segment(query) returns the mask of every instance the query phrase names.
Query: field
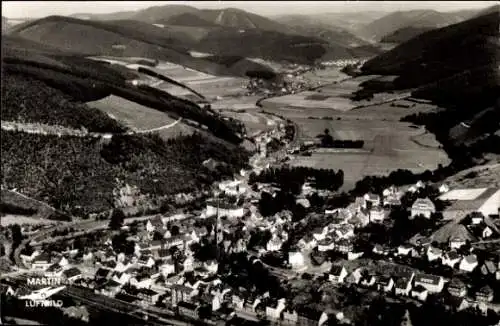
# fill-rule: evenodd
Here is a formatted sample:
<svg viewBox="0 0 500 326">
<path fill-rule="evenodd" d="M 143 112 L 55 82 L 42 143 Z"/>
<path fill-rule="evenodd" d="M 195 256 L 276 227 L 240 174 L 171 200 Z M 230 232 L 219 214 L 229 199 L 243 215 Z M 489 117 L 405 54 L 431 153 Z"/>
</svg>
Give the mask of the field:
<svg viewBox="0 0 500 326">
<path fill-rule="evenodd" d="M 356 108 L 364 106 L 370 106 L 376 103 L 381 103 L 409 96 L 409 93 L 379 93 L 374 95 L 373 99 L 369 100 L 355 101 L 351 100 L 352 93 L 358 90 L 360 84 L 364 81 L 378 77 L 375 74 L 368 76 L 362 76 L 354 78 L 335 77 L 328 82 L 327 79 L 319 81 L 317 81 L 324 85 L 315 89 L 294 94 L 271 98 L 262 101 L 263 106 L 270 108 L 276 108 L 287 107 L 305 109 L 327 109 L 333 113 L 334 111 L 347 112 Z"/>
<path fill-rule="evenodd" d="M 343 169 L 345 178 L 343 190 L 350 190 L 358 180 L 368 175 L 380 175 L 387 174 L 396 169 L 407 169 L 417 173 L 437 168 L 438 164 L 448 165 L 449 160 L 445 152 L 439 148 L 437 143 L 432 135 L 426 135 L 423 129 L 408 123 L 400 122 L 400 118 L 415 112 L 426 112 L 439 109 L 436 106 L 411 102 L 406 100 L 397 100 L 394 106 L 388 103 L 357 108 L 344 111 L 336 110 L 330 107 L 318 108 L 298 108 L 296 104 L 279 106 L 275 103 L 271 105 L 264 105 L 264 110 L 279 114 L 296 122 L 299 126 L 299 137 L 301 141 L 313 140 L 327 128 L 334 139 L 343 140 L 364 140 L 363 151 L 338 151 L 334 153 L 326 151 L 313 152 L 311 156 L 294 156 L 288 163 L 293 166 L 304 166 L 322 168 Z M 328 93 L 342 93 L 347 89 L 354 90 L 354 85 L 350 80 L 347 85 L 335 84 L 328 86 Z M 327 101 L 315 101 L 323 104 Z M 336 91 L 335 86 L 340 87 Z"/>
<path fill-rule="evenodd" d="M 114 95 L 112 95 L 97 101 L 87 102 L 90 107 L 94 107 L 103 111 L 119 121 L 133 130 L 148 130 L 161 127 L 172 123 L 176 120 L 167 115 L 167 114 L 154 109 L 149 108 L 136 103 Z M 157 132 L 164 138 L 176 137 L 181 134 L 190 134 L 193 132 L 193 128 L 184 124 L 181 122 L 171 128 L 162 130 Z"/>
<path fill-rule="evenodd" d="M 1 217 L 0 220 L 0 225 L 4 227 L 13 224 L 18 224 L 22 225 L 23 224 L 53 224 L 55 220 L 50 220 L 32 217 L 28 216 L 7 214 L 7 215 Z"/>
<path fill-rule="evenodd" d="M 220 77 L 182 67 L 182 66 L 170 63 L 160 63 L 156 68 L 148 68 L 173 79 L 190 87 L 204 95 L 209 99 L 212 99 L 218 96 L 230 96 L 244 93 L 242 86 L 246 84 L 245 78 L 227 77 Z M 173 95 L 185 95 L 190 93 L 189 91 L 180 87 L 165 82 L 158 85 L 157 87 L 166 91 L 167 91 Z"/>
</svg>

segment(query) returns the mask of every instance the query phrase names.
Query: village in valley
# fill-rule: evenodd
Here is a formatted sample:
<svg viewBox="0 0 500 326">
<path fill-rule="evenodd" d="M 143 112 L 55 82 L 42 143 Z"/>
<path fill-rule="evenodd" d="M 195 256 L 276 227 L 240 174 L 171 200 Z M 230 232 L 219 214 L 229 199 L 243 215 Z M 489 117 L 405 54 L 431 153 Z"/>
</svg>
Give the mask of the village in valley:
<svg viewBox="0 0 500 326">
<path fill-rule="evenodd" d="M 486 315 L 500 310 L 499 297 L 500 263 L 498 249 L 500 239 L 499 222 L 500 188 L 452 189 L 447 185 L 419 182 L 412 185 L 386 187 L 381 193 L 369 192 L 357 195 L 355 190 L 343 195 L 341 204 L 333 195 L 342 183 L 341 171 L 333 172 L 329 182 L 322 182 L 312 168 L 298 171 L 276 163 L 294 143 L 289 126 L 282 122 L 274 130 L 255 136 L 259 151 L 251 158 L 251 170 L 243 170 L 233 179 L 218 183 L 202 207 L 125 223 L 123 212 L 114 210 L 107 229 L 71 237 L 56 237 L 54 241 L 28 244 L 19 255 L 18 271 L 12 277 L 7 294 L 27 298 L 62 284 L 67 286 L 65 296 L 100 297 L 109 304 L 116 302 L 125 306 L 139 304 L 147 307 L 145 317 L 160 318 L 160 311 L 173 311 L 182 318 L 240 325 L 262 322 L 284 325 L 320 325 L 353 324 L 362 312 L 362 306 L 379 299 L 418 306 L 431 302 L 453 312 L 475 307 Z M 88 320 L 88 313 L 82 305 L 67 312 Z M 271 149 L 273 141 L 284 143 L 284 148 Z M 30 284 L 43 289 L 38 293 Z"/>
</svg>

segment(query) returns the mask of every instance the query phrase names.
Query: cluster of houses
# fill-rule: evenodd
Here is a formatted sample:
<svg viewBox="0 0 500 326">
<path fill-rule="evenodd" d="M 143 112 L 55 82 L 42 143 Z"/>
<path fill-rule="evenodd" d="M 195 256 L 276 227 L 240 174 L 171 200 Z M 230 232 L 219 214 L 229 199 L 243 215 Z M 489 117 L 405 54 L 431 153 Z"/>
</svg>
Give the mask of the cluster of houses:
<svg viewBox="0 0 500 326">
<path fill-rule="evenodd" d="M 460 310 L 477 303 L 490 303 L 494 297 L 494 290 L 489 286 L 484 286 L 471 292 L 471 286 L 458 278 L 448 280 L 441 276 L 432 275 L 423 273 L 416 273 L 410 270 L 390 275 L 380 272 L 381 273 L 370 272 L 367 268 L 361 267 L 349 273 L 346 267 L 337 265 L 333 265 L 329 275 L 329 279 L 332 283 L 339 284 L 356 284 L 366 288 L 371 288 L 389 294 L 410 297 L 422 301 L 426 301 L 429 294 L 439 294 L 445 291 L 454 298 L 463 299 L 458 301 Z M 469 296 L 469 301 L 465 298 Z"/>
</svg>

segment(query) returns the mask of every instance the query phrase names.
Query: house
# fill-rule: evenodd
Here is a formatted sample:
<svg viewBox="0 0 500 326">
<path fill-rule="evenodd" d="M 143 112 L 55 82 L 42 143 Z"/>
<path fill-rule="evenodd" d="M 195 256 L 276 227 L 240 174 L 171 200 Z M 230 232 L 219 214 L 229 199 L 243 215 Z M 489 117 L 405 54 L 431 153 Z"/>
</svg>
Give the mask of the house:
<svg viewBox="0 0 500 326">
<path fill-rule="evenodd" d="M 142 289 L 138 289 L 137 297 L 149 304 L 154 305 L 158 301 L 160 294 L 157 292 L 153 290 L 144 288 L 140 288 Z"/>
<path fill-rule="evenodd" d="M 455 297 L 459 297 L 464 298 L 467 294 L 467 287 L 465 283 L 458 279 L 453 279 L 448 285 L 447 290 L 451 295 Z"/>
<path fill-rule="evenodd" d="M 246 188 L 242 185 L 242 181 L 240 180 L 234 180 L 232 181 L 220 182 L 218 186 L 221 191 L 230 196 L 238 196 L 243 194 L 246 192 Z"/>
<path fill-rule="evenodd" d="M 486 260 L 482 266 L 481 267 L 481 273 L 488 276 L 491 275 L 495 275 L 495 274 L 497 271 L 497 266 L 490 260 Z"/>
<path fill-rule="evenodd" d="M 335 234 L 337 237 L 337 239 L 349 239 L 353 237 L 354 237 L 354 228 L 352 225 L 348 224 L 341 224 L 341 225 L 335 228 Z"/>
<path fill-rule="evenodd" d="M 159 268 L 161 274 L 165 277 L 169 276 L 167 275 L 175 274 L 176 270 L 175 269 L 175 264 L 172 259 L 167 259 Z M 190 258 L 186 258 L 186 260 L 188 259 Z M 193 259 L 192 257 L 191 260 Z"/>
<path fill-rule="evenodd" d="M 154 260 L 151 256 L 141 255 L 141 256 L 138 261 L 138 263 L 141 267 L 142 266 L 150 268 L 155 265 L 155 261 Z"/>
<path fill-rule="evenodd" d="M 282 298 L 273 303 L 266 306 L 266 315 L 268 319 L 275 320 L 279 320 L 281 316 L 282 311 L 285 309 L 285 305 L 286 299 Z"/>
<path fill-rule="evenodd" d="M 434 261 L 440 259 L 442 259 L 443 255 L 443 250 L 440 249 L 432 246 L 429 246 L 426 253 L 427 254 L 427 258 L 429 262 Z"/>
<path fill-rule="evenodd" d="M 484 239 L 488 238 L 492 236 L 494 232 L 493 231 L 489 226 L 485 226 L 482 232 L 482 238 Z"/>
<path fill-rule="evenodd" d="M 309 235 L 305 235 L 299 242 L 298 245 L 302 248 L 306 250 L 310 250 L 315 248 L 316 246 L 317 248 L 317 241 L 313 236 Z"/>
<path fill-rule="evenodd" d="M 478 266 L 478 263 L 477 256 L 473 254 L 467 256 L 460 262 L 459 269 L 464 271 L 471 272 Z"/>
<path fill-rule="evenodd" d="M 410 244 L 403 244 L 397 247 L 397 255 L 400 256 L 407 256 L 411 257 L 415 256 L 415 252 L 416 254 L 414 247 Z"/>
<path fill-rule="evenodd" d="M 358 252 L 348 252 L 347 255 L 348 260 L 355 260 L 363 256 L 364 254 L 363 250 Z"/>
<path fill-rule="evenodd" d="M 363 268 L 360 267 L 355 270 L 347 277 L 346 277 L 345 281 L 349 283 L 355 284 L 359 284 L 359 283 L 363 277 L 362 271 L 363 273 Z"/>
<path fill-rule="evenodd" d="M 180 302 L 186 301 L 190 301 L 194 291 L 192 288 L 182 285 L 178 284 L 175 284 L 171 285 L 171 304 L 174 306 L 178 304 Z"/>
<path fill-rule="evenodd" d="M 209 273 L 214 274 L 216 274 L 218 269 L 218 264 L 216 260 L 211 260 L 203 263 L 203 267 L 205 267 Z"/>
<path fill-rule="evenodd" d="M 439 188 L 439 192 L 442 194 L 449 192 L 450 190 L 449 186 L 445 184 L 442 184 Z"/>
<path fill-rule="evenodd" d="M 154 281 L 150 276 L 146 274 L 141 274 L 143 275 L 138 275 L 131 277 L 129 283 L 137 288 L 149 288 L 154 282 Z"/>
<path fill-rule="evenodd" d="M 329 251 L 334 249 L 335 245 L 335 243 L 333 239 L 329 237 L 319 241 L 318 244 L 318 251 L 324 252 Z"/>
<path fill-rule="evenodd" d="M 492 288 L 488 286 L 484 286 L 476 292 L 475 297 L 476 297 L 476 301 L 481 302 L 490 302 L 492 301 L 494 296 L 494 292 Z"/>
<path fill-rule="evenodd" d="M 376 244 L 372 250 L 373 253 L 379 255 L 383 255 L 387 256 L 389 253 L 388 249 L 383 247 L 382 245 L 378 244 Z"/>
<path fill-rule="evenodd" d="M 242 310 L 243 309 L 244 301 L 245 300 L 240 297 L 241 296 L 235 295 L 233 293 L 231 302 L 233 307 L 238 310 Z"/>
<path fill-rule="evenodd" d="M 364 195 L 363 200 L 363 208 L 367 209 L 371 209 L 369 208 L 380 206 L 380 196 L 372 193 L 368 193 Z"/>
<path fill-rule="evenodd" d="M 94 277 L 96 280 L 100 280 L 107 279 L 111 277 L 112 270 L 104 268 L 99 268 L 96 272 Z"/>
<path fill-rule="evenodd" d="M 121 284 L 118 283 L 111 280 L 110 280 L 95 290 L 96 292 L 106 296 L 113 297 L 120 292 L 121 288 Z"/>
<path fill-rule="evenodd" d="M 375 286 L 378 277 L 376 275 L 372 274 L 364 274 L 366 275 L 362 275 L 362 277 L 360 281 L 360 283 L 362 286 L 369 287 Z"/>
<path fill-rule="evenodd" d="M 185 244 L 183 235 L 176 235 L 164 240 L 164 248 L 169 249 L 173 247 L 178 247 L 181 251 L 184 250 L 184 246 Z"/>
<path fill-rule="evenodd" d="M 45 272 L 45 276 L 48 277 L 59 277 L 62 275 L 63 269 L 59 264 L 55 263 L 54 262 Z"/>
<path fill-rule="evenodd" d="M 41 254 L 37 256 L 32 260 L 31 267 L 33 270 L 40 271 L 44 271 L 48 269 L 52 264 L 50 255 L 47 253 L 41 253 Z"/>
<path fill-rule="evenodd" d="M 112 277 L 111 279 L 116 282 L 122 285 L 124 285 L 128 283 L 132 277 L 133 276 L 129 273 L 125 272 L 115 272 Z"/>
<path fill-rule="evenodd" d="M 369 218 L 370 222 L 376 223 L 380 223 L 383 222 L 386 217 L 387 213 L 388 212 L 384 209 L 380 207 L 375 207 L 369 210 Z"/>
<path fill-rule="evenodd" d="M 474 212 L 470 214 L 471 221 L 472 225 L 479 225 L 483 223 L 484 221 L 484 215 L 482 213 L 478 212 Z"/>
<path fill-rule="evenodd" d="M 396 278 L 395 285 L 395 293 L 396 295 L 400 295 L 409 296 L 412 286 L 412 282 L 415 275 L 414 273 L 404 273 L 402 274 Z"/>
<path fill-rule="evenodd" d="M 454 237 L 450 239 L 450 244 L 449 244 L 451 249 L 458 249 L 465 245 L 466 245 L 467 241 L 465 238 L 461 237 Z"/>
<path fill-rule="evenodd" d="M 354 247 L 353 243 L 350 241 L 345 239 L 341 239 L 336 243 L 335 247 L 338 252 L 344 253 L 346 254 L 353 251 Z"/>
<path fill-rule="evenodd" d="M 421 285 L 416 285 L 411 291 L 411 297 L 415 298 L 421 301 L 426 301 L 428 294 L 428 290 L 424 287 Z"/>
<path fill-rule="evenodd" d="M 296 325 L 298 322 L 299 318 L 298 313 L 294 310 L 289 309 L 285 309 L 283 312 L 283 320 L 282 324 L 287 325 Z"/>
<path fill-rule="evenodd" d="M 394 281 L 392 277 L 391 276 L 381 275 L 377 281 L 377 289 L 380 291 L 386 292 L 390 292 L 393 290 L 394 286 Z"/>
<path fill-rule="evenodd" d="M 430 218 L 433 213 L 435 213 L 436 209 L 434 203 L 428 198 L 418 198 L 413 204 L 411 210 L 411 218 L 413 218 L 417 216 L 423 216 L 427 218 Z"/>
<path fill-rule="evenodd" d="M 195 304 L 188 302 L 187 302 L 182 301 L 177 303 L 177 305 L 178 313 L 183 316 L 195 319 L 198 319 L 198 306 Z"/>
<path fill-rule="evenodd" d="M 348 273 L 345 267 L 343 266 L 333 265 L 330 271 L 329 276 L 329 280 L 333 283 L 343 283 Z"/>
<path fill-rule="evenodd" d="M 299 251 L 290 251 L 288 254 L 288 261 L 292 268 L 297 269 L 302 268 L 304 265 L 304 258 L 303 254 Z"/>
<path fill-rule="evenodd" d="M 69 282 L 73 282 L 76 280 L 81 278 L 82 276 L 82 272 L 78 268 L 74 267 L 63 271 L 63 277 Z"/>
<path fill-rule="evenodd" d="M 443 277 L 426 274 L 420 274 L 420 273 L 415 275 L 415 280 L 414 278 L 415 286 L 416 286 L 420 285 L 432 293 L 438 293 L 442 292 L 444 285 L 444 281 Z"/>
<path fill-rule="evenodd" d="M 328 233 L 328 227 L 322 227 L 324 228 L 319 227 L 317 228 L 315 228 L 312 232 L 312 234 L 315 240 L 318 241 L 325 239 Z"/>
<path fill-rule="evenodd" d="M 207 201 L 206 210 L 206 214 L 205 212 L 206 217 L 217 216 L 217 215 L 221 216 L 225 216 L 229 218 L 240 218 L 244 216 L 244 207 L 238 207 L 237 205 L 231 204 L 224 200 L 215 200 L 211 199 Z"/>
<path fill-rule="evenodd" d="M 86 307 L 82 306 L 76 307 L 78 306 L 71 306 L 67 308 L 63 308 L 63 314 L 72 318 L 88 323 L 89 321 L 89 317 L 90 315 Z"/>
<path fill-rule="evenodd" d="M 164 225 L 160 215 L 158 215 L 153 218 L 153 219 L 148 220 L 148 221 L 146 225 L 146 230 L 150 233 L 154 232 L 155 231 L 160 231 L 164 229 Z"/>
<path fill-rule="evenodd" d="M 63 256 L 60 260 L 58 264 L 62 267 L 64 268 L 64 267 L 68 266 L 69 263 L 66 257 Z"/>
<path fill-rule="evenodd" d="M 266 250 L 269 251 L 279 251 L 281 248 L 283 242 L 282 241 L 278 236 L 274 235 L 267 243 L 266 246 Z"/>
<path fill-rule="evenodd" d="M 451 250 L 443 255 L 442 264 L 449 267 L 454 268 L 460 261 L 462 257 L 458 254 L 456 250 Z"/>
</svg>

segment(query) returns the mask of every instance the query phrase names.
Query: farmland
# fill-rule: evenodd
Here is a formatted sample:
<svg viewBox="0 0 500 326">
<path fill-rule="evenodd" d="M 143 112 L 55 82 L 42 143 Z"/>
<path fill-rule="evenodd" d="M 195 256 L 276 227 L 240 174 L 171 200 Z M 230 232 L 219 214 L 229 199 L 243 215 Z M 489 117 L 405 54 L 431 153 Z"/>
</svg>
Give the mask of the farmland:
<svg viewBox="0 0 500 326">
<path fill-rule="evenodd" d="M 282 96 L 279 105 L 277 101 L 262 101 L 264 110 L 281 115 L 296 122 L 300 129 L 301 141 L 313 140 L 327 128 L 334 139 L 343 140 L 364 140 L 363 150 L 323 151 L 313 151 L 312 156 L 295 156 L 288 162 L 292 166 L 304 166 L 322 168 L 342 169 L 345 173 L 343 190 L 350 190 L 358 180 L 368 175 L 380 175 L 387 174 L 396 169 L 407 169 L 417 173 L 437 168 L 438 164 L 448 165 L 449 160 L 446 154 L 439 146 L 432 134 L 426 133 L 424 129 L 404 122 L 399 122 L 400 118 L 415 112 L 426 112 L 438 110 L 436 106 L 411 102 L 407 100 L 399 100 L 392 103 L 375 104 L 358 108 L 346 103 L 351 100 L 336 97 L 338 103 L 347 104 L 341 109 L 334 109 L 335 105 L 327 106 L 299 107 L 293 98 L 287 97 L 292 101 L 284 101 Z M 336 92 L 340 94 L 356 90 L 355 84 L 350 79 L 347 84 L 342 83 L 327 85 L 328 93 L 332 94 Z M 321 87 L 322 92 L 315 92 L 316 96 L 326 94 L 325 87 Z M 382 96 L 399 96 L 396 94 L 383 94 Z M 320 103 L 332 103 L 326 101 L 316 100 Z"/>
<path fill-rule="evenodd" d="M 0 220 L 0 225 L 4 227 L 13 224 L 34 224 L 32 225 L 41 224 L 53 224 L 55 220 L 51 220 L 38 218 L 28 216 L 7 214 L 7 215 L 1 217 Z"/>
<path fill-rule="evenodd" d="M 158 128 L 172 123 L 177 119 L 174 119 L 165 113 L 141 105 L 136 103 L 114 95 L 112 95 L 97 101 L 87 102 L 87 105 L 101 110 L 133 130 L 148 130 Z M 193 132 L 193 128 L 182 123 L 179 123 L 171 128 L 159 131 L 160 136 L 163 138 L 168 138 L 177 136 L 183 134 L 190 134 Z"/>
</svg>

